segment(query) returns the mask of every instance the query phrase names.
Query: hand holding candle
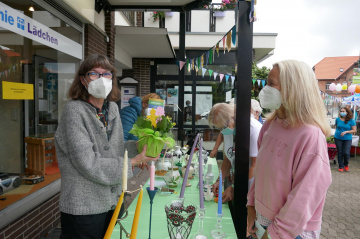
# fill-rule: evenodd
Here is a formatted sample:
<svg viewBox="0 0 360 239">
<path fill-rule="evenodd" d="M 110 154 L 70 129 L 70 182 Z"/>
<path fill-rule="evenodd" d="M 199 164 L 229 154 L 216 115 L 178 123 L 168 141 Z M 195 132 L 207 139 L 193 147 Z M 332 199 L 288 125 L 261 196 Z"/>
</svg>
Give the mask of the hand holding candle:
<svg viewBox="0 0 360 239">
<path fill-rule="evenodd" d="M 155 168 L 154 161 L 152 161 L 150 168 L 150 190 L 152 191 L 154 190 L 155 178 Z"/>
<path fill-rule="evenodd" d="M 199 187 L 200 205 L 200 209 L 204 209 L 204 205 L 203 184 L 203 169 L 202 165 L 203 165 L 202 155 L 202 151 L 203 139 L 200 139 L 199 163 Z"/>
</svg>

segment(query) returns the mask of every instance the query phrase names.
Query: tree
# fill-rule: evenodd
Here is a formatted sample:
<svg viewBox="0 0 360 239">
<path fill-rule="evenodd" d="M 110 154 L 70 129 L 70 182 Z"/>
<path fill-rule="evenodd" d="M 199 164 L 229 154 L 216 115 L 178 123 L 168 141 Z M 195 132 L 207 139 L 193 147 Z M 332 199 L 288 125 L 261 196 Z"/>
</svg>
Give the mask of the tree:
<svg viewBox="0 0 360 239">
<path fill-rule="evenodd" d="M 265 66 L 264 66 L 261 68 L 258 67 L 256 62 L 254 60 L 252 67 L 252 79 L 261 80 L 266 80 L 270 71 L 270 69 Z M 256 100 L 259 101 L 259 99 L 258 97 L 259 93 L 264 86 L 259 86 L 257 81 L 256 81 L 253 86 L 253 88 L 251 92 L 251 98 Z M 263 109 L 262 117 L 265 114 L 269 112 L 269 110 L 267 109 Z"/>
</svg>

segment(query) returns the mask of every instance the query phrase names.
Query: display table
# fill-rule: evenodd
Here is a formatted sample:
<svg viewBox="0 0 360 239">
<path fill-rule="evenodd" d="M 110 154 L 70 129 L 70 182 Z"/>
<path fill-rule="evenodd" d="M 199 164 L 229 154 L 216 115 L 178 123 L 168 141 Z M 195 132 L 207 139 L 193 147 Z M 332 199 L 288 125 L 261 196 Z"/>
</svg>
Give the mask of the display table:
<svg viewBox="0 0 360 239">
<path fill-rule="evenodd" d="M 174 188 L 178 194 L 165 195 L 157 193 L 153 201 L 152 222 L 151 238 L 156 239 L 161 239 L 170 238 L 168 233 L 166 216 L 165 211 L 165 204 L 170 201 L 178 198 L 181 188 L 181 182 L 178 187 Z M 138 229 L 137 234 L 137 238 L 144 239 L 149 237 L 150 200 L 146 189 L 149 185 L 149 180 L 144 187 L 144 194 L 142 203 Z M 205 201 L 204 204 L 206 208 L 204 223 L 204 232 L 206 232 L 209 239 L 211 238 L 210 231 L 215 229 L 216 219 L 218 204 L 213 201 Z M 223 214 L 224 214 L 222 222 L 224 233 L 225 231 L 228 239 L 237 238 L 228 204 L 226 202 L 223 206 Z M 199 206 L 199 190 L 197 186 L 199 179 L 198 177 L 194 177 L 190 182 L 192 186 L 185 189 L 185 200 L 193 202 L 197 206 Z M 138 197 L 136 197 L 128 209 L 128 217 L 122 221 L 122 225 L 130 234 Z M 215 158 L 209 158 L 208 163 L 212 164 L 212 167 L 215 180 L 219 175 L 219 171 Z M 199 224 L 198 217 L 198 212 L 197 214 L 192 227 L 190 238 L 198 231 Z M 114 229 L 111 238 L 116 239 L 120 239 L 120 226 L 117 224 Z M 163 181 L 163 177 L 155 177 L 155 185 Z M 126 238 L 124 232 L 122 238 Z M 207 169 L 207 164 L 204 168 Z"/>
</svg>

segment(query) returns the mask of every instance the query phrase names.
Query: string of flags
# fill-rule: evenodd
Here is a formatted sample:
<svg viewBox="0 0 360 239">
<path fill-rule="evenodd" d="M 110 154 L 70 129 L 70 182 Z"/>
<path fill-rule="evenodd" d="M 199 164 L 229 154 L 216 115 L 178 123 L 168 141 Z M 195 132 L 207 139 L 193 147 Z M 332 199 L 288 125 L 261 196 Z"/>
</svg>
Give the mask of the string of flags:
<svg viewBox="0 0 360 239">
<path fill-rule="evenodd" d="M 231 84 L 234 85 L 235 76 L 221 72 L 216 71 L 208 69 L 208 65 L 210 65 L 214 63 L 216 59 L 220 56 L 220 44 L 222 40 L 222 46 L 224 54 L 231 50 L 232 45 L 236 46 L 236 26 L 234 25 L 223 37 L 220 41 L 219 41 L 211 48 L 200 56 L 193 58 L 186 59 L 186 61 L 177 60 L 177 64 L 179 67 L 180 71 L 185 67 L 188 71 L 195 70 L 198 75 L 200 71 L 203 77 L 207 71 L 210 77 L 214 76 L 215 81 L 218 75 L 221 83 L 225 76 L 225 80 L 227 83 L 230 78 L 231 80 Z"/>
<path fill-rule="evenodd" d="M 266 80 L 256 79 L 252 79 L 253 86 L 257 81 L 259 87 L 262 86 L 264 87 L 266 83 Z"/>
<path fill-rule="evenodd" d="M 0 72 L 0 78 L 4 76 L 7 78 L 10 73 L 13 72 L 17 71 L 20 66 L 20 63 L 19 63 L 17 64 L 16 64 L 9 66 L 9 68 L 5 70 L 1 71 Z"/>
<path fill-rule="evenodd" d="M 338 97 L 332 96 L 320 90 L 319 90 L 321 95 L 324 100 L 324 103 L 328 104 L 333 102 L 334 101 L 340 103 L 343 101 L 343 97 Z"/>
</svg>

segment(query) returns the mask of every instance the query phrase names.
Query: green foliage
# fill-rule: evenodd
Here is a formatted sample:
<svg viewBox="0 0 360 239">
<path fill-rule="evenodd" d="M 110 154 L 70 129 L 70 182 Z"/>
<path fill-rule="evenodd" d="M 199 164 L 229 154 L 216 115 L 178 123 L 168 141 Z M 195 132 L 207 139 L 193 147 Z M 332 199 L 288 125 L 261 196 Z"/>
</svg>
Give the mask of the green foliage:
<svg viewBox="0 0 360 239">
<path fill-rule="evenodd" d="M 160 20 L 164 18 L 165 18 L 165 13 L 161 11 L 154 11 L 152 16 L 153 20 L 153 22 L 157 22 L 155 21 Z"/>
<path fill-rule="evenodd" d="M 144 117 L 140 116 L 137 119 L 136 123 L 139 128 L 151 128 L 149 129 L 153 128 L 151 126 L 151 121 Z"/>
<path fill-rule="evenodd" d="M 252 79 L 265 79 L 263 80 L 267 79 L 268 75 L 270 71 L 270 69 L 265 66 L 264 66 L 261 68 L 258 67 L 256 62 L 254 60 L 252 67 Z"/>
</svg>

